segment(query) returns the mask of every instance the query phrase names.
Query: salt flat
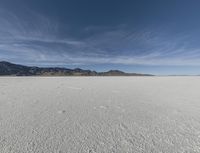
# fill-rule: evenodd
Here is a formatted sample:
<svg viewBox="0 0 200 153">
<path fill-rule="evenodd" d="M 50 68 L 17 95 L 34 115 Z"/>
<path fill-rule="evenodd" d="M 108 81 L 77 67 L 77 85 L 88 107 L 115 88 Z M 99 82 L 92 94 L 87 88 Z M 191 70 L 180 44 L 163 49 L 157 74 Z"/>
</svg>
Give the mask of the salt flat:
<svg viewBox="0 0 200 153">
<path fill-rule="evenodd" d="M 200 77 L 0 77 L 0 152 L 3 153 L 98 153 L 200 153 Z"/>
</svg>

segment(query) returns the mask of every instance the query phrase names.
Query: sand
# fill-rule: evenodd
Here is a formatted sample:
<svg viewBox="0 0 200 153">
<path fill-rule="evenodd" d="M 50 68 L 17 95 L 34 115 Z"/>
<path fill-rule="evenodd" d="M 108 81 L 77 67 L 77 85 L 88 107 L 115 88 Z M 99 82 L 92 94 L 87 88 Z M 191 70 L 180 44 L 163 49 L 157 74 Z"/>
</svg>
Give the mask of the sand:
<svg viewBox="0 0 200 153">
<path fill-rule="evenodd" d="M 0 77 L 0 153 L 200 153 L 200 77 Z"/>
</svg>

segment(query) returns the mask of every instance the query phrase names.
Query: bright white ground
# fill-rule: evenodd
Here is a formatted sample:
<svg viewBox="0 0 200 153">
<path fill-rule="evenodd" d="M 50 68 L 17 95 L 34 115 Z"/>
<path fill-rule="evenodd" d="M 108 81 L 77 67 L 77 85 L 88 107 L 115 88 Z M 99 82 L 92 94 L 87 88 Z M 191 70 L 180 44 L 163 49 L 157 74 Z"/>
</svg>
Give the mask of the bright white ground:
<svg viewBox="0 0 200 153">
<path fill-rule="evenodd" d="M 200 77 L 2 77 L 0 80 L 0 153 L 96 153 L 193 153 L 200 153 Z"/>
</svg>

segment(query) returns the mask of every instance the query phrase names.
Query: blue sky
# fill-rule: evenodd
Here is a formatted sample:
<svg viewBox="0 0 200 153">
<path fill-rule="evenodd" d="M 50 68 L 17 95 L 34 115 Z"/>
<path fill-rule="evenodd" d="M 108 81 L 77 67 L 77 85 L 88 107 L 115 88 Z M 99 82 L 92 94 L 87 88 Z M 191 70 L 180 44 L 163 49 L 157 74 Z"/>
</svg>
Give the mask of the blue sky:
<svg viewBox="0 0 200 153">
<path fill-rule="evenodd" d="M 160 74 L 200 74 L 200 0 L 103 0 L 61 0 L 57 1 L 53 0 L 0 0 L 0 60 L 4 60 L 21 64 L 39 66 L 58 66 L 72 68 L 78 67 L 100 71 L 105 71 L 111 69 L 118 69 L 129 72 L 134 72 Z"/>
</svg>

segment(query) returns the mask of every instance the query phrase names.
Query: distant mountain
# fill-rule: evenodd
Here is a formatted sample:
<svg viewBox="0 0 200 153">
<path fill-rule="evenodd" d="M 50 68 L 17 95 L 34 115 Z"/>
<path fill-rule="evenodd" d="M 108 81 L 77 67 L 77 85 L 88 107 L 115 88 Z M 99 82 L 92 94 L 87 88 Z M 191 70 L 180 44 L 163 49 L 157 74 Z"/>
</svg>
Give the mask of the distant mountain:
<svg viewBox="0 0 200 153">
<path fill-rule="evenodd" d="M 152 76 L 154 75 L 146 74 L 132 73 L 126 73 L 122 71 L 116 70 L 109 70 L 111 71 L 103 72 L 99 72 L 98 75 L 103 76 Z"/>
<path fill-rule="evenodd" d="M 1 61 L 3 62 L 0 62 L 0 75 L 3 76 L 9 75 L 16 76 L 151 76 L 153 75 L 145 74 L 131 73 L 127 73 L 117 70 L 111 70 L 107 72 L 99 72 L 88 70 L 84 70 L 79 68 L 73 69 L 63 68 L 57 67 L 51 68 L 33 67 L 20 65 L 11 63 L 5 61 Z"/>
</svg>

